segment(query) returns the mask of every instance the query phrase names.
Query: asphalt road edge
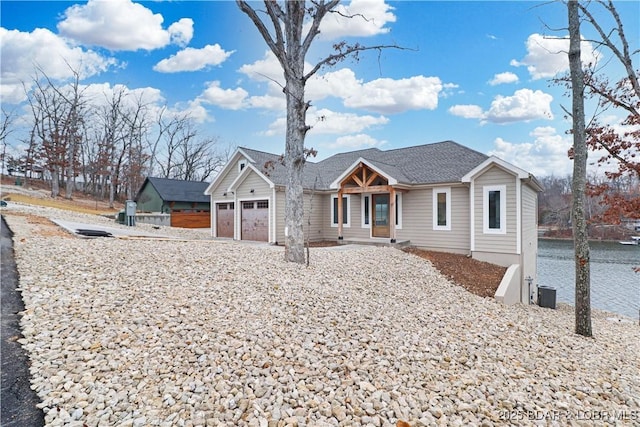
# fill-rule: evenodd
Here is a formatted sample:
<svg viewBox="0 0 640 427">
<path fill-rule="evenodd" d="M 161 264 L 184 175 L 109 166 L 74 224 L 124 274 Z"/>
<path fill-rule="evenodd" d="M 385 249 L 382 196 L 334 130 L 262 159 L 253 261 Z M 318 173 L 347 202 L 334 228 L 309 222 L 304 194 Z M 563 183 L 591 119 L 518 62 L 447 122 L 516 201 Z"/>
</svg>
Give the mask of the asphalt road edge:
<svg viewBox="0 0 640 427">
<path fill-rule="evenodd" d="M 0 382 L 1 386 L 0 399 L 0 424 L 4 427 L 40 427 L 44 425 L 44 412 L 36 406 L 40 401 L 36 393 L 30 387 L 29 358 L 25 350 L 17 340 L 23 337 L 20 325 L 20 314 L 25 308 L 21 293 L 17 290 L 19 282 L 19 275 L 15 261 L 15 254 L 13 248 L 13 234 L 2 215 L 0 229 L 0 250 L 1 260 L 0 281 L 1 285 L 0 296 L 1 369 Z"/>
</svg>

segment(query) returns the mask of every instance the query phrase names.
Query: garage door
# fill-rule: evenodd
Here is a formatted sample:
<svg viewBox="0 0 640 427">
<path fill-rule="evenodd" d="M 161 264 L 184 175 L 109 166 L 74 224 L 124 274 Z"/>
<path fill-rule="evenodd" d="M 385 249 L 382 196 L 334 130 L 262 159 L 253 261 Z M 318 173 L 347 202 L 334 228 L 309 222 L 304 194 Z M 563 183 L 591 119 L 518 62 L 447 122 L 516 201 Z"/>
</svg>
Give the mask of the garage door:
<svg viewBox="0 0 640 427">
<path fill-rule="evenodd" d="M 268 221 L 269 207 L 268 200 L 262 200 L 258 201 L 248 201 L 242 202 L 242 209 L 241 216 L 242 220 L 241 235 L 241 240 L 262 241 L 268 241 L 269 222 Z"/>
<path fill-rule="evenodd" d="M 209 228 L 211 223 L 209 211 L 183 210 L 175 210 L 171 212 L 171 227 L 194 228 Z"/>
<path fill-rule="evenodd" d="M 217 218 L 216 222 L 217 228 L 217 237 L 234 238 L 234 203 L 232 202 L 230 203 L 217 203 Z"/>
</svg>

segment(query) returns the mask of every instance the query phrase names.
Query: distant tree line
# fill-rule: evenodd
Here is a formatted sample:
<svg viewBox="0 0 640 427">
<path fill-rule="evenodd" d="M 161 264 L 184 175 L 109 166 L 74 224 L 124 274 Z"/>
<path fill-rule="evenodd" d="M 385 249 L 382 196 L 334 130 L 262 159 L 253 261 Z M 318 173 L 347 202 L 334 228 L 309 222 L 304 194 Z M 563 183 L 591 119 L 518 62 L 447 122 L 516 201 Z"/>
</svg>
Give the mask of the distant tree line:
<svg viewBox="0 0 640 427">
<path fill-rule="evenodd" d="M 145 91 L 131 91 L 120 85 L 99 95 L 90 93 L 87 86 L 81 85 L 79 73 L 74 70 L 72 80 L 60 84 L 39 70 L 34 73 L 31 89 L 26 89 L 30 118 L 18 118 L 16 112 L 2 109 L 1 131 L 3 164 L 8 171 L 20 173 L 27 184 L 30 179 L 41 179 L 50 183 L 52 198 L 61 195 L 71 199 L 76 188 L 103 200 L 107 199 L 112 207 L 115 200 L 132 199 L 147 176 L 199 181 L 210 180 L 225 165 L 232 147 L 223 147 L 217 138 L 201 136 L 194 120 L 186 113 L 178 113 L 145 100 Z M 18 153 L 7 154 L 8 136 L 15 133 L 18 122 L 27 124 L 26 137 L 12 143 L 21 147 Z"/>
<path fill-rule="evenodd" d="M 611 210 L 610 200 L 615 199 L 632 203 L 640 197 L 640 178 L 634 174 L 619 175 L 614 178 L 606 175 L 594 175 L 589 176 L 587 180 L 587 187 L 597 189 L 599 191 L 588 191 L 585 200 L 585 212 L 587 221 L 591 224 L 608 224 L 612 225 L 640 219 L 640 213 L 626 215 L 618 210 Z M 538 197 L 538 219 L 539 225 L 554 227 L 560 229 L 571 229 L 572 189 L 572 177 L 568 175 L 563 177 L 549 176 L 538 178 L 545 190 Z"/>
</svg>

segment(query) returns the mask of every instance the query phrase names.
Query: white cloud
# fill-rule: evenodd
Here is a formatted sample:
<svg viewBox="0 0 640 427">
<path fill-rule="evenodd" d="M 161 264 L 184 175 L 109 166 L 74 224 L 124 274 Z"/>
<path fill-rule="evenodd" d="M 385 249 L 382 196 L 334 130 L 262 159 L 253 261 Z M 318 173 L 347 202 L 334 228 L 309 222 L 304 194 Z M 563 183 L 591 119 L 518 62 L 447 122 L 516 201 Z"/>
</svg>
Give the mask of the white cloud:
<svg viewBox="0 0 640 427">
<path fill-rule="evenodd" d="M 408 110 L 433 109 L 437 108 L 439 95 L 445 87 L 438 77 L 415 76 L 398 80 L 383 78 L 364 83 L 361 79 L 356 78 L 354 71 L 348 68 L 342 68 L 319 75 L 314 75 L 307 83 L 305 90 L 305 98 L 314 102 L 330 97 L 342 99 L 345 107 L 362 109 L 385 114 L 401 113 Z M 255 81 L 269 82 L 269 93 L 267 97 L 256 97 L 254 106 L 262 106 L 278 108 L 282 108 L 283 102 L 274 102 L 276 98 L 285 98 L 281 91 L 284 84 L 283 71 L 278 61 L 272 53 L 266 52 L 264 58 L 251 64 L 244 65 L 238 70 Z M 455 84 L 447 84 L 448 89 L 458 88 Z"/>
<path fill-rule="evenodd" d="M 480 119 L 484 118 L 485 114 L 481 107 L 477 105 L 457 105 L 450 107 L 448 111 L 453 115 L 465 118 L 472 119 Z"/>
<path fill-rule="evenodd" d="M 396 80 L 388 78 L 382 78 L 363 83 L 355 78 L 355 74 L 350 70 L 344 69 L 334 73 L 328 73 L 322 78 L 326 83 L 325 92 L 343 99 L 345 106 L 351 108 L 359 108 L 384 114 L 400 113 L 409 110 L 418 110 L 423 109 L 432 110 L 438 107 L 438 95 L 444 86 L 438 77 L 415 76 Z M 322 86 L 316 90 L 321 94 Z"/>
<path fill-rule="evenodd" d="M 499 95 L 494 98 L 488 111 L 483 111 L 482 107 L 475 105 L 457 105 L 450 107 L 448 111 L 452 114 L 460 117 L 474 119 L 479 119 L 484 123 L 489 122 L 501 124 L 506 123 L 544 119 L 549 120 L 553 119 L 553 115 L 551 111 L 551 106 L 552 96 L 539 90 L 533 91 L 529 89 L 523 89 L 515 91 L 513 96 L 503 96 Z"/>
<path fill-rule="evenodd" d="M 157 63 L 153 68 L 157 72 L 169 73 L 185 71 L 195 71 L 200 70 L 208 66 L 215 66 L 219 65 L 227 59 L 234 51 L 224 51 L 218 43 L 214 45 L 208 45 L 201 49 L 189 48 L 180 51 L 174 55 Z"/>
<path fill-rule="evenodd" d="M 389 119 L 383 116 L 359 115 L 351 113 L 340 113 L 325 109 L 318 110 L 311 108 L 307 115 L 307 123 L 312 127 L 308 134 L 348 134 L 357 133 L 374 126 L 383 125 L 389 122 Z M 269 129 L 264 134 L 268 136 L 281 135 L 285 133 L 286 127 L 286 117 L 280 117 L 269 125 Z"/>
<path fill-rule="evenodd" d="M 33 77 L 37 67 L 50 78 L 57 80 L 64 80 L 73 77 L 73 70 L 77 71 L 82 79 L 98 74 L 118 64 L 114 58 L 105 57 L 93 51 L 71 46 L 63 39 L 47 29 L 38 28 L 30 32 L 23 32 L 16 30 L 10 30 L 0 27 L 0 51 L 1 55 L 0 66 L 0 93 L 3 103 L 19 103 L 26 99 L 22 82 L 27 85 L 28 90 L 31 86 Z"/>
<path fill-rule="evenodd" d="M 568 151 L 572 144 L 570 135 L 559 135 L 553 127 L 537 127 L 530 134 L 531 142 L 514 143 L 498 138 L 494 141 L 494 149 L 487 154 L 494 155 L 527 171 L 539 177 L 552 175 L 559 176 L 565 176 L 572 173 L 572 163 L 568 156 Z"/>
<path fill-rule="evenodd" d="M 494 75 L 493 79 L 489 81 L 490 86 L 494 86 L 502 84 L 517 83 L 519 79 L 517 75 L 513 73 L 509 72 L 502 72 L 504 73 L 499 73 Z"/>
<path fill-rule="evenodd" d="M 515 92 L 513 96 L 504 97 L 502 96 L 497 96 L 492 103 L 490 108 L 486 115 L 486 120 L 495 123 L 503 123 L 541 119 L 545 119 L 549 120 L 553 119 L 553 115 L 551 111 L 551 106 L 552 96 L 539 90 L 533 91 L 529 89 L 522 89 Z"/>
<path fill-rule="evenodd" d="M 349 5 L 345 5 L 341 4 L 336 7 L 336 12 L 327 14 L 320 25 L 320 38 L 327 39 L 333 39 L 347 37 L 364 37 L 387 33 L 391 30 L 384 25 L 397 21 L 395 15 L 391 11 L 394 9 L 383 0 L 352 0 Z M 304 27 L 308 32 L 309 23 Z"/>
<path fill-rule="evenodd" d="M 202 101 L 225 109 L 236 110 L 243 108 L 245 105 L 245 101 L 248 95 L 247 91 L 241 88 L 231 89 L 224 89 L 220 87 L 220 81 L 209 82 L 209 85 L 199 97 Z"/>
<path fill-rule="evenodd" d="M 346 149 L 350 150 L 379 147 L 385 144 L 388 141 L 381 141 L 374 138 L 369 135 L 365 134 L 358 134 L 354 135 L 350 135 L 339 137 L 336 139 L 334 143 L 326 144 L 322 145 L 330 149 L 338 149 L 342 150 Z"/>
<path fill-rule="evenodd" d="M 191 40 L 193 36 L 193 27 L 194 21 L 190 18 L 181 18 L 180 20 L 174 23 L 169 26 L 168 31 L 170 35 L 170 39 L 172 43 L 181 46 L 186 46 Z"/>
<path fill-rule="evenodd" d="M 512 60 L 511 66 L 526 66 L 531 76 L 534 80 L 553 77 L 569 69 L 568 57 L 569 37 L 561 37 L 545 36 L 538 34 L 533 34 L 528 37 L 526 44 L 527 50 L 527 54 L 522 61 Z M 581 44 L 581 57 L 584 64 L 597 63 L 597 53 L 590 42 L 584 40 Z"/>
<path fill-rule="evenodd" d="M 83 44 L 99 46 L 112 50 L 134 51 L 139 49 L 152 50 L 166 46 L 173 41 L 182 46 L 189 42 L 193 34 L 193 21 L 188 18 L 184 18 L 173 24 L 166 30 L 161 27 L 164 20 L 161 14 L 155 14 L 141 4 L 134 3 L 130 0 L 90 0 L 85 4 L 72 6 L 65 11 L 63 20 L 58 23 L 58 29 L 61 35 L 71 38 Z"/>
<path fill-rule="evenodd" d="M 383 116 L 361 115 L 350 113 L 344 113 L 336 112 L 326 109 L 310 109 L 307 122 L 312 126 L 310 133 L 317 134 L 346 134 L 360 132 L 373 126 L 382 125 L 388 123 L 389 119 Z"/>
<path fill-rule="evenodd" d="M 252 108 L 256 108 L 269 110 L 274 111 L 282 111 L 286 110 L 286 100 L 282 93 L 282 90 L 275 92 L 271 91 L 267 94 L 262 96 L 252 96 L 248 99 L 248 103 Z M 273 84 L 274 87 L 278 85 Z"/>
<path fill-rule="evenodd" d="M 246 75 L 251 79 L 257 81 L 279 82 L 283 87 L 285 83 L 283 69 L 275 55 L 269 50 L 267 50 L 262 60 L 258 60 L 251 64 L 245 64 L 238 70 L 242 73 Z"/>
</svg>

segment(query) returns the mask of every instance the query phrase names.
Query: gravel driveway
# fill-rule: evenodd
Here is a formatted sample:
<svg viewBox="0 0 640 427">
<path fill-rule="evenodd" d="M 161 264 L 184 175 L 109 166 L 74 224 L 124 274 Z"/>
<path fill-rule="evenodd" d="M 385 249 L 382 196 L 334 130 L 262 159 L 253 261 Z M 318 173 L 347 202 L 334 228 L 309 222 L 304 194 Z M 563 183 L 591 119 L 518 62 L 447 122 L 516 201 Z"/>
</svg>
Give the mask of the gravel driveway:
<svg viewBox="0 0 640 427">
<path fill-rule="evenodd" d="M 15 250 L 26 309 L 22 322 L 25 346 L 32 359 L 33 386 L 41 399 L 47 425 L 162 426 L 321 426 L 348 425 L 393 426 L 399 419 L 418 425 L 565 425 L 573 418 L 592 426 L 593 417 L 607 417 L 612 425 L 637 425 L 640 421 L 640 326 L 630 321 L 612 321 L 607 313 L 595 312 L 593 340 L 574 335 L 572 307 L 551 310 L 532 306 L 503 306 L 490 299 L 478 297 L 449 282 L 422 259 L 391 248 L 359 247 L 348 250 L 313 248 L 310 268 L 284 263 L 282 249 L 213 240 L 183 231 L 189 241 L 105 239 L 81 239 L 42 232 L 44 225 L 31 223 L 27 216 L 7 215 L 7 221 L 15 234 Z"/>
</svg>

